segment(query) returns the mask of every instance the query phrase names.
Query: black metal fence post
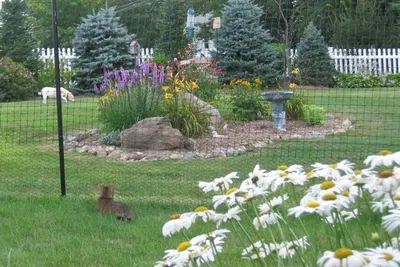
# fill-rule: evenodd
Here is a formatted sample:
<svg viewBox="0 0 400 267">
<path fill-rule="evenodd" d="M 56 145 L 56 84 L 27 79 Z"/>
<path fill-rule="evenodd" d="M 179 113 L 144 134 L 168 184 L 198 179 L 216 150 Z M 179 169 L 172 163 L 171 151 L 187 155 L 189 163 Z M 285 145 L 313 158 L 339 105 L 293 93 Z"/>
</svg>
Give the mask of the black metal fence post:
<svg viewBox="0 0 400 267">
<path fill-rule="evenodd" d="M 60 86 L 60 76 L 59 57 L 59 53 L 58 28 L 57 11 L 56 0 L 52 0 L 52 11 L 53 33 L 54 59 L 56 85 L 57 116 L 58 126 L 59 153 L 60 173 L 61 191 L 61 195 L 66 197 L 65 169 L 64 155 L 63 134 L 62 109 Z"/>
</svg>

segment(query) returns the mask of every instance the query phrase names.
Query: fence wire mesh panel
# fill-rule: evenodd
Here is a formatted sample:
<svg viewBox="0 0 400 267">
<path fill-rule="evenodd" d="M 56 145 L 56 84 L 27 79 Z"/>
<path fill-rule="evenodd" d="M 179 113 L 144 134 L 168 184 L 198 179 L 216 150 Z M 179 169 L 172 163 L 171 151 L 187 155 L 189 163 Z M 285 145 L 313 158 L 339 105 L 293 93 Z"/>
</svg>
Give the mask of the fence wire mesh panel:
<svg viewBox="0 0 400 267">
<path fill-rule="evenodd" d="M 363 163 L 367 156 L 400 151 L 399 133 L 400 129 L 400 2 L 393 0 L 360 0 L 356 1 L 310 0 L 295 1 L 279 0 L 160 0 L 156 1 L 106 0 L 43 1 L 0 0 L 0 171 L 0 179 L 3 189 L 0 195 L 0 212 L 6 231 L 0 231 L 0 266 L 154 266 L 168 247 L 176 247 L 181 240 L 175 236 L 169 239 L 162 237 L 185 228 L 185 240 L 189 238 L 189 223 L 183 220 L 175 229 L 163 228 L 168 220 L 177 219 L 181 213 L 199 208 L 191 216 L 199 216 L 206 221 L 216 214 L 205 212 L 226 200 L 228 205 L 219 219 L 222 227 L 229 223 L 231 231 L 253 226 L 253 222 L 240 224 L 235 220 L 245 204 L 254 203 L 254 210 L 258 210 L 257 194 L 235 180 L 236 174 L 243 180 L 249 177 L 254 185 L 266 171 L 285 171 L 288 165 L 303 165 L 302 174 L 311 173 L 313 163 L 323 163 L 331 167 L 345 159 L 355 163 L 354 169 L 366 169 Z M 278 238 L 273 242 L 306 235 L 303 230 L 316 222 L 311 219 L 297 228 L 295 218 L 287 216 L 287 208 L 298 205 L 306 189 L 299 186 L 318 182 L 290 180 L 287 173 L 278 173 L 281 183 L 272 183 L 281 190 L 267 188 L 272 196 L 289 194 L 292 202 L 280 211 L 286 220 L 280 223 L 293 226 L 295 230 L 267 233 L 262 239 Z M 267 250 L 253 255 L 261 266 L 314 266 L 325 250 L 335 250 L 333 237 L 344 233 L 336 232 L 326 239 L 310 231 L 309 241 L 313 250 L 302 257 L 283 257 L 278 250 L 272 257 L 262 256 Z M 228 252 L 214 263 L 214 256 L 220 252 L 219 243 L 205 258 L 192 258 L 192 266 L 254 266 L 251 261 L 244 260 L 255 246 L 240 254 L 237 244 L 251 245 L 246 233 L 241 233 L 223 250 Z M 54 49 L 52 30 L 52 2 L 57 4 L 59 49 Z M 338 244 L 360 250 L 368 242 L 361 238 L 351 243 L 344 238 Z M 398 207 L 399 177 L 390 192 L 394 206 Z M 56 88 L 55 52 L 60 56 L 60 88 Z M 155 266 L 189 266 L 188 260 L 182 264 L 163 262 Z M 66 183 L 66 196 L 60 199 L 63 176 Z M 357 225 L 353 224 L 341 231 L 357 231 Z M 133 220 L 132 224 L 124 224 L 114 218 Z M 237 198 L 224 199 L 238 189 Z M 380 216 L 368 215 L 368 220 L 380 220 Z M 239 203 L 240 211 L 228 209 Z M 380 232 L 371 226 L 366 232 Z M 60 129 L 58 114 L 63 115 Z M 222 194 L 212 199 L 211 193 Z"/>
</svg>

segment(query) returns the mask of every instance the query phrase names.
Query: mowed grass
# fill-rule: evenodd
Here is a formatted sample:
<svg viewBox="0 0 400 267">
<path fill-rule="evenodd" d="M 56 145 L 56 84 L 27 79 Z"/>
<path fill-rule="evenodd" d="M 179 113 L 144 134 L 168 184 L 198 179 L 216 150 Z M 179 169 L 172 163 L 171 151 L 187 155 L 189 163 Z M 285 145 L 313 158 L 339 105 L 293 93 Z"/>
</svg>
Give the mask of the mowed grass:
<svg viewBox="0 0 400 267">
<path fill-rule="evenodd" d="M 355 128 L 346 133 L 321 139 L 294 139 L 278 142 L 268 148 L 238 157 L 181 161 L 124 162 L 67 151 L 65 157 L 67 183 L 67 197 L 60 197 L 60 181 L 57 142 L 57 115 L 55 101 L 48 101 L 48 105 L 42 105 L 40 99 L 13 103 L 0 103 L 0 180 L 3 186 L 0 196 L 0 266 L 153 266 L 156 261 L 161 259 L 165 249 L 174 248 L 185 238 L 181 235 L 164 239 L 160 230 L 171 214 L 189 211 L 200 205 L 211 206 L 211 195 L 204 195 L 197 186 L 197 180 L 208 181 L 237 170 L 244 179 L 258 162 L 268 170 L 282 164 L 303 164 L 308 170 L 310 164 L 317 162 L 331 163 L 347 158 L 360 165 L 365 157 L 382 149 L 400 150 L 398 135 L 400 128 L 400 112 L 396 104 L 400 99 L 400 88 L 382 89 L 338 89 L 305 91 L 317 104 L 338 115 L 352 120 Z M 63 104 L 64 135 L 68 135 L 78 131 L 101 127 L 97 119 L 97 100 L 93 98 L 78 98 L 76 102 Z M 97 185 L 99 181 L 116 183 L 116 199 L 130 205 L 138 216 L 133 223 L 121 223 L 111 216 L 102 216 L 95 212 Z M 330 248 L 328 243 L 329 227 L 319 226 L 319 218 L 305 218 L 306 233 L 296 219 L 288 222 L 299 237 L 308 234 L 312 247 L 303 255 L 314 267 L 317 255 Z M 236 234 L 230 234 L 223 258 L 227 266 L 252 266 L 247 262 L 240 260 L 241 244 Z M 375 223 L 380 219 L 366 213 L 363 218 L 368 232 L 376 232 Z M 348 230 L 355 236 L 362 234 L 357 223 L 350 223 Z M 193 235 L 213 230 L 208 225 L 193 228 Z M 300 266 L 299 261 L 286 261 L 282 266 Z M 291 196 L 296 196 L 294 188 L 287 187 Z M 295 205 L 295 198 L 300 199 L 300 191 L 298 196 L 292 198 L 291 206 Z M 284 233 L 288 240 L 290 234 Z M 355 246 L 360 246 L 360 239 Z"/>
</svg>

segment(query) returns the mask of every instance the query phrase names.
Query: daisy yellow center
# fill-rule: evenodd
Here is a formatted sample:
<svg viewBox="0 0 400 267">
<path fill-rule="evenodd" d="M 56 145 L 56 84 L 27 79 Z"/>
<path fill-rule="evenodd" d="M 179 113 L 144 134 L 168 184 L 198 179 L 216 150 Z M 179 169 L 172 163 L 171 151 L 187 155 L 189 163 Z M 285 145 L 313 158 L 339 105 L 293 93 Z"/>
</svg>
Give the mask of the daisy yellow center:
<svg viewBox="0 0 400 267">
<path fill-rule="evenodd" d="M 379 177 L 382 178 L 388 178 L 392 176 L 393 176 L 393 172 L 389 170 L 383 170 L 385 171 L 380 171 L 379 173 Z"/>
<path fill-rule="evenodd" d="M 387 261 L 391 261 L 393 259 L 393 255 L 389 253 L 385 252 L 381 254 L 385 255 L 384 256 L 384 257 Z"/>
<path fill-rule="evenodd" d="M 334 254 L 335 258 L 342 259 L 346 258 L 352 255 L 353 255 L 353 253 L 351 249 L 345 248 L 339 248 L 341 249 L 337 249 Z"/>
<path fill-rule="evenodd" d="M 321 190 L 326 190 L 334 187 L 335 185 L 335 183 L 331 180 L 326 180 L 328 181 L 324 181 L 321 185 L 321 187 L 320 185 Z"/>
<path fill-rule="evenodd" d="M 396 201 L 400 201 L 400 195 L 396 195 L 395 198 Z"/>
<path fill-rule="evenodd" d="M 208 208 L 204 206 L 200 206 L 196 208 L 195 211 L 196 212 L 203 212 L 208 210 Z"/>
<path fill-rule="evenodd" d="M 187 241 L 183 241 L 185 242 L 180 243 L 177 248 L 177 251 L 180 252 L 184 251 L 190 247 L 191 247 L 191 243 Z"/>
<path fill-rule="evenodd" d="M 336 195 L 333 193 L 327 193 L 329 194 L 325 194 L 322 198 L 323 200 L 328 201 L 332 201 L 337 199 Z"/>
<path fill-rule="evenodd" d="M 355 170 L 355 174 L 357 175 L 361 175 L 362 174 L 362 170 Z"/>
<path fill-rule="evenodd" d="M 307 207 L 312 208 L 316 208 L 320 206 L 320 203 L 316 201 L 310 201 L 312 202 L 308 202 L 306 205 Z"/>
<path fill-rule="evenodd" d="M 179 214 L 174 214 L 170 216 L 170 219 L 173 220 L 179 219 L 181 215 Z"/>
<path fill-rule="evenodd" d="M 379 153 L 379 155 L 384 156 L 392 154 L 392 152 L 388 150 L 381 150 Z"/>
<path fill-rule="evenodd" d="M 278 167 L 278 170 L 284 171 L 288 169 L 288 166 L 284 165 L 282 165 Z"/>
<path fill-rule="evenodd" d="M 288 177 L 288 174 L 286 172 L 282 172 L 278 175 L 283 178 Z"/>
<path fill-rule="evenodd" d="M 238 190 L 238 188 L 234 187 L 230 188 L 226 193 L 226 195 L 228 195 Z"/>
<path fill-rule="evenodd" d="M 341 192 L 341 195 L 347 197 L 349 196 L 349 190 L 344 190 L 346 191 Z"/>
<path fill-rule="evenodd" d="M 329 167 L 333 169 L 335 169 L 339 166 L 338 165 L 337 163 L 333 164 L 330 164 Z"/>
<path fill-rule="evenodd" d="M 306 177 L 310 179 L 311 178 L 313 178 L 316 174 L 317 173 L 310 171 L 312 172 L 308 172 L 306 175 Z"/>
</svg>

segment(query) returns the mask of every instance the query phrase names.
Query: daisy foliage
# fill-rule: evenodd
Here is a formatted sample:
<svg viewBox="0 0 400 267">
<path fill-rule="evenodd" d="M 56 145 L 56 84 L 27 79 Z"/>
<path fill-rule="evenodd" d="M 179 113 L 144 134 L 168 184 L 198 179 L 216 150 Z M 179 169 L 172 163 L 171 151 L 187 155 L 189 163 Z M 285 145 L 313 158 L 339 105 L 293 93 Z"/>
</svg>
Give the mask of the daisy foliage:
<svg viewBox="0 0 400 267">
<path fill-rule="evenodd" d="M 228 257 L 220 255 L 228 250 L 231 256 L 233 251 L 242 251 L 235 259 L 237 266 L 246 266 L 249 262 L 253 266 L 319 266 L 324 267 L 357 266 L 400 266 L 400 152 L 393 153 L 388 150 L 384 150 L 375 155 L 367 156 L 361 169 L 356 169 L 356 165 L 348 160 L 343 160 L 332 164 L 318 163 L 312 164 L 308 170 L 300 165 L 280 166 L 272 170 L 263 169 L 259 163 L 242 179 L 238 172 L 233 172 L 210 181 L 199 181 L 198 186 L 206 195 L 210 194 L 209 203 L 186 213 L 174 214 L 164 223 L 161 233 L 168 238 L 180 234 L 184 240 L 174 249 L 167 249 L 161 261 L 156 262 L 154 266 L 229 266 L 222 261 Z M 189 237 L 199 229 L 213 226 L 212 230 Z M 371 227 L 375 228 L 371 236 Z M 366 224 L 371 225 L 368 231 Z M 200 228 L 196 224 L 204 224 Z"/>
</svg>

